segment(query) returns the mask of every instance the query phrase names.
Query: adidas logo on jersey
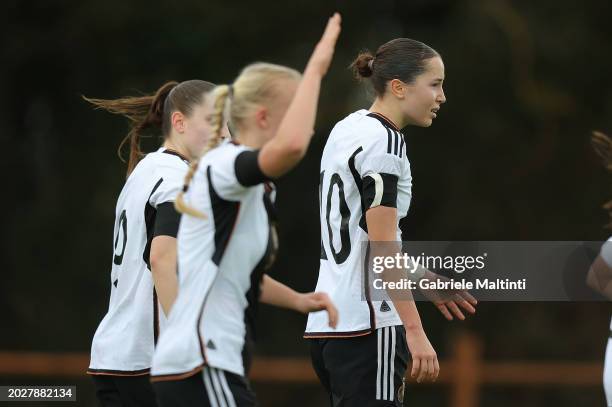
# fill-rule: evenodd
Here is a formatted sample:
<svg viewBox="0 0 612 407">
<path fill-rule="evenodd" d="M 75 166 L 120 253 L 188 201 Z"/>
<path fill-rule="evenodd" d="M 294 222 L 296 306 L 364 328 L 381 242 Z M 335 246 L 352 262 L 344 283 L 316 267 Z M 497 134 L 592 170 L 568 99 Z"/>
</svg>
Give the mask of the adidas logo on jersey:
<svg viewBox="0 0 612 407">
<path fill-rule="evenodd" d="M 383 312 L 387 312 L 391 311 L 391 309 L 387 303 L 385 302 L 387 301 L 382 301 L 380 308 L 380 311 Z"/>
<path fill-rule="evenodd" d="M 206 347 L 207 349 L 216 350 L 216 347 L 213 341 L 211 340 L 209 340 L 206 345 Z"/>
</svg>

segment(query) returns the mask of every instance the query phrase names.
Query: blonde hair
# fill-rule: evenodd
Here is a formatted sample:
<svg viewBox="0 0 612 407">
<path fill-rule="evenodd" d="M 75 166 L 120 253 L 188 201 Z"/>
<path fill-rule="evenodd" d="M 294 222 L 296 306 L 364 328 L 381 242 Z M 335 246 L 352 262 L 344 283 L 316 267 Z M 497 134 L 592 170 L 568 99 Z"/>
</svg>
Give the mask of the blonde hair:
<svg viewBox="0 0 612 407">
<path fill-rule="evenodd" d="M 214 101 L 212 120 L 212 134 L 202 152 L 201 157 L 221 143 L 223 136 L 223 128 L 226 122 L 234 129 L 240 130 L 244 125 L 245 120 L 258 106 L 268 103 L 276 98 L 279 93 L 279 80 L 298 80 L 302 77 L 298 71 L 284 66 L 269 63 L 257 62 L 249 65 L 243 69 L 232 85 L 219 85 L 212 91 L 211 96 Z M 185 203 L 184 196 L 195 173 L 198 166 L 199 160 L 194 160 L 191 164 L 185 178 L 183 190 L 177 197 L 175 201 L 175 207 L 177 211 L 197 217 L 205 218 L 204 214 Z"/>
</svg>

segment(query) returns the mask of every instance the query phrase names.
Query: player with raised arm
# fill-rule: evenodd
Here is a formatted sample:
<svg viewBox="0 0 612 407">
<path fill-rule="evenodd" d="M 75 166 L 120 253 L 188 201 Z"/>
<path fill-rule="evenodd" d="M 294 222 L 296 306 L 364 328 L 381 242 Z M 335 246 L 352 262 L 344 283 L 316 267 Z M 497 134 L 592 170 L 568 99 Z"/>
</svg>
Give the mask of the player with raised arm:
<svg viewBox="0 0 612 407">
<path fill-rule="evenodd" d="M 178 237 L 179 291 L 167 328 L 161 336 L 153 360 L 152 379 L 161 406 L 254 406 L 256 401 L 247 381 L 242 357 L 248 320 L 259 295 L 262 273 L 268 265 L 276 246 L 276 234 L 273 225 L 273 186 L 269 181 L 286 173 L 304 157 L 312 136 L 321 81 L 329 66 L 340 29 L 340 17 L 337 13 L 331 18 L 302 75 L 291 69 L 273 64 L 259 63 L 246 66 L 232 85 L 219 85 L 214 91 L 213 133 L 203 156 L 191 168 L 186 180 L 185 194 L 176 199 L 177 208 L 184 213 Z M 234 134 L 233 140 L 222 142 L 222 130 L 227 113 Z"/>
<path fill-rule="evenodd" d="M 410 205 L 412 180 L 407 147 L 401 129 L 409 125 L 429 127 L 446 99 L 443 90 L 444 66 L 440 55 L 426 44 L 406 38 L 398 38 L 381 46 L 374 55 L 367 52 L 361 52 L 351 66 L 359 79 L 370 78 L 377 96 L 369 110 L 359 110 L 337 123 L 329 136 L 322 155 L 320 170 L 321 261 L 316 291 L 327 291 L 342 317 L 336 330 L 330 329 L 321 313 L 310 313 L 304 337 L 311 339 L 311 352 L 314 369 L 329 394 L 331 406 L 355 407 L 401 405 L 403 397 L 403 379 L 407 366 L 409 349 L 413 360 L 412 375 L 418 381 L 435 380 L 439 371 L 437 356 L 425 333 L 414 301 L 362 301 L 362 265 L 364 261 L 360 248 L 361 242 L 401 242 L 400 220 L 406 216 Z M 472 314 L 476 310 L 465 298 L 473 299 L 467 296 L 436 301 L 437 306 L 447 319 L 452 319 L 452 314 L 464 320 L 460 306 Z"/>
<path fill-rule="evenodd" d="M 118 203 L 115 237 L 115 252 L 111 277 L 111 304 L 108 312 L 96 334 L 92 348 L 92 364 L 88 372 L 93 377 L 97 387 L 97 395 L 103 405 L 130 405 L 155 406 L 155 401 L 148 375 L 153 345 L 176 297 L 177 291 L 176 264 L 176 236 L 181 215 L 174 208 L 174 200 L 183 187 L 184 176 L 188 168 L 188 161 L 199 156 L 210 134 L 210 107 L 205 102 L 205 95 L 215 87 L 212 83 L 198 80 L 180 82 L 167 82 L 152 96 L 128 97 L 115 100 L 85 99 L 98 108 L 126 116 L 132 121 L 132 129 L 120 146 L 129 142 L 131 147 L 127 181 Z M 338 314 L 325 293 L 299 293 L 266 275 L 262 282 L 261 302 L 305 313 L 315 310 L 326 310 L 334 324 Z M 139 140 L 142 132 L 149 127 L 161 130 L 164 140 L 163 146 L 155 153 L 148 154 L 138 167 L 142 155 Z M 147 197 L 149 178 L 153 179 L 157 187 L 141 211 L 137 209 L 135 218 L 128 216 L 127 206 L 141 205 Z M 128 339 L 129 347 L 114 354 L 115 345 Z M 145 229 L 139 237 L 139 230 L 142 213 Z M 128 320 L 135 323 L 123 332 Z M 250 361 L 249 353 L 245 352 L 246 364 Z M 152 280 L 156 290 L 148 290 Z M 249 343 L 254 332 L 251 327 Z M 163 311 L 160 315 L 159 303 Z"/>
</svg>

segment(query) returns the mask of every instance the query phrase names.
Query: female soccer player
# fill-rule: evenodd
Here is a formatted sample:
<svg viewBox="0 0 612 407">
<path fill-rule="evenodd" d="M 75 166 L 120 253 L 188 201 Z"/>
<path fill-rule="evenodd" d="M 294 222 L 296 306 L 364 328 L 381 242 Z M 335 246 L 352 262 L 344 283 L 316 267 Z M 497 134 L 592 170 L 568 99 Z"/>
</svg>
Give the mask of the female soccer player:
<svg viewBox="0 0 612 407">
<path fill-rule="evenodd" d="M 340 31 L 340 17 L 337 13 L 330 20 L 301 77 L 297 71 L 277 65 L 257 63 L 245 68 L 232 85 L 218 86 L 213 93 L 215 113 L 213 117 L 213 134 L 203 157 L 193 166 L 186 179 L 187 193 L 176 200 L 177 208 L 183 212 L 178 241 L 180 290 L 167 328 L 160 338 L 153 360 L 152 379 L 161 406 L 250 406 L 256 403 L 244 374 L 242 355 L 247 320 L 258 296 L 260 281 L 276 245 L 276 238 L 271 217 L 273 192 L 268 180 L 282 176 L 297 164 L 305 154 L 312 135 L 321 80 L 330 65 L 335 44 Z M 234 140 L 219 145 L 226 111 L 234 134 Z"/>
<path fill-rule="evenodd" d="M 362 285 L 361 275 L 363 260 L 360 249 L 361 241 L 396 242 L 402 240 L 398 222 L 407 215 L 411 197 L 412 180 L 404 136 L 400 130 L 408 125 L 426 127 L 431 125 L 441 106 L 446 100 L 442 86 L 444 79 L 444 66 L 440 55 L 426 44 L 406 38 L 399 38 L 382 45 L 373 56 L 368 52 L 360 53 L 352 65 L 355 74 L 359 79 L 370 78 L 377 97 L 369 110 L 360 110 L 349 115 L 334 127 L 324 148 L 320 171 L 321 262 L 316 291 L 328 292 L 342 317 L 336 330 L 330 329 L 319 312 L 309 314 L 305 337 L 311 339 L 311 355 L 316 372 L 329 394 L 332 406 L 386 406 L 401 405 L 403 397 L 403 380 L 406 369 L 409 349 L 413 360 L 412 376 L 419 381 L 436 379 L 439 371 L 437 356 L 424 331 L 414 301 L 361 301 Z M 475 310 L 466 300 L 458 299 L 438 302 L 438 308 L 448 319 L 452 319 L 451 312 L 461 319 L 465 318 L 458 305 L 471 313 Z"/>
<path fill-rule="evenodd" d="M 176 295 L 177 286 L 176 267 L 176 239 L 180 217 L 174 208 L 174 200 L 181 189 L 189 160 L 197 158 L 205 145 L 209 128 L 205 95 L 214 88 L 211 83 L 199 80 L 180 82 L 167 82 L 154 95 L 113 100 L 86 99 L 95 106 L 124 116 L 131 120 L 132 128 L 119 147 L 129 142 L 130 152 L 126 181 L 117 201 L 113 243 L 114 251 L 110 278 L 111 292 L 109 309 L 99 326 L 93 339 L 90 366 L 87 372 L 93 377 L 97 390 L 97 395 L 103 406 L 155 406 L 155 398 L 148 378 L 155 342 Z M 143 157 L 140 144 L 141 132 L 149 128 L 161 130 L 164 139 L 162 148 Z M 158 303 L 164 312 L 159 312 Z"/>
<path fill-rule="evenodd" d="M 600 253 L 593 263 L 587 275 L 587 284 L 610 300 L 612 300 L 612 236 L 603 245 Z M 612 319 L 610 325 L 610 337 L 607 344 L 604 368 L 603 381 L 606 398 L 608 407 L 612 407 L 612 339 Z M 595 148 L 604 161 L 604 164 L 608 170 L 612 170 L 612 140 L 607 136 L 599 132 L 594 132 L 592 140 Z M 612 201 L 603 206 L 608 210 L 612 209 Z"/>
<path fill-rule="evenodd" d="M 173 202 L 183 186 L 184 175 L 188 168 L 187 161 L 198 157 L 210 135 L 209 117 L 211 110 L 205 102 L 205 95 L 215 86 L 208 82 L 193 80 L 180 83 L 170 82 L 161 87 L 154 96 L 130 97 L 114 100 L 86 99 L 97 107 L 126 116 L 133 122 L 132 130 L 122 143 L 130 142 L 131 150 L 127 181 L 117 206 L 118 218 L 115 229 L 115 253 L 111 278 L 111 304 L 107 314 L 97 331 L 92 348 L 92 364 L 87 373 L 93 375 L 98 397 L 104 406 L 156 406 L 148 374 L 154 343 L 159 332 L 159 321 L 165 321 L 177 293 L 176 263 L 176 237 L 180 216 L 173 208 Z M 326 293 L 299 293 L 266 275 L 262 281 L 261 302 L 305 313 L 317 310 L 327 310 L 332 326 L 338 316 Z M 141 132 L 149 127 L 159 127 L 164 137 L 164 143 L 158 152 L 149 154 L 138 164 L 141 154 L 139 140 Z M 143 207 L 143 211 L 135 210 L 135 215 L 144 214 L 144 229 L 141 217 L 127 216 L 129 206 Z M 123 352 L 113 353 L 118 342 L 124 344 L 127 338 L 128 346 Z M 146 186 L 154 181 L 157 188 L 153 195 Z M 156 296 L 162 306 L 163 314 L 159 314 Z M 250 363 L 250 354 L 245 352 L 245 364 Z M 252 340 L 253 329 L 250 325 L 248 342 Z M 126 326 L 127 321 L 136 322 Z"/>
<path fill-rule="evenodd" d="M 587 284 L 592 288 L 605 296 L 608 300 L 612 300 L 612 236 L 603 245 L 600 253 L 593 263 L 587 275 Z M 612 339 L 612 321 L 611 319 L 610 328 L 611 335 L 608 340 L 605 357 L 603 377 L 603 383 L 608 407 L 612 407 Z"/>
</svg>

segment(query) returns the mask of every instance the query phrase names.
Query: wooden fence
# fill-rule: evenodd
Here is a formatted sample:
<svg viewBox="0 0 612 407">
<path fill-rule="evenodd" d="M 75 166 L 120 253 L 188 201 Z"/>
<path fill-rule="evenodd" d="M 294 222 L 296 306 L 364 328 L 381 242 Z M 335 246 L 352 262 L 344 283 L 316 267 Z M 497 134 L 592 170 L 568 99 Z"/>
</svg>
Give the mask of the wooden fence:
<svg viewBox="0 0 612 407">
<path fill-rule="evenodd" d="M 441 373 L 437 383 L 449 386 L 451 393 L 451 407 L 478 407 L 481 386 L 496 385 L 534 386 L 547 385 L 578 386 L 601 386 L 603 367 L 603 363 L 583 362 L 555 362 L 513 361 L 509 362 L 485 361 L 482 357 L 482 345 L 478 338 L 470 334 L 464 334 L 456 338 L 450 358 L 441 362 Z M 0 376 L 73 377 L 83 376 L 89 362 L 89 354 L 80 353 L 0 352 Z M 317 379 L 307 358 L 269 358 L 260 357 L 254 359 L 250 379 L 256 382 L 315 383 Z"/>
</svg>

